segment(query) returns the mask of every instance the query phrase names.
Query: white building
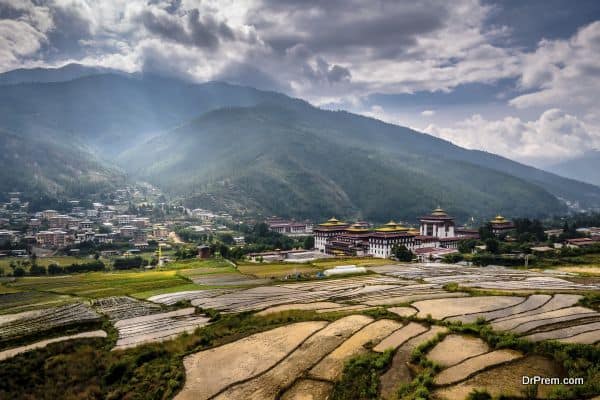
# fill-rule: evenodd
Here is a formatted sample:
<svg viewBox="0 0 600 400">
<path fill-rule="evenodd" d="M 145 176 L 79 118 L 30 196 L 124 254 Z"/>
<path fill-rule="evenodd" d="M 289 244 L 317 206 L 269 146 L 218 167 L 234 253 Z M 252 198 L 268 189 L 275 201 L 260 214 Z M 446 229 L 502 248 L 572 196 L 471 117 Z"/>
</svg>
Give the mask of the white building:
<svg viewBox="0 0 600 400">
<path fill-rule="evenodd" d="M 431 214 L 421 217 L 420 222 L 420 234 L 423 236 L 431 236 L 439 238 L 451 238 L 455 237 L 454 225 L 454 218 L 449 216 L 444 210 L 439 207 L 433 210 Z"/>
</svg>

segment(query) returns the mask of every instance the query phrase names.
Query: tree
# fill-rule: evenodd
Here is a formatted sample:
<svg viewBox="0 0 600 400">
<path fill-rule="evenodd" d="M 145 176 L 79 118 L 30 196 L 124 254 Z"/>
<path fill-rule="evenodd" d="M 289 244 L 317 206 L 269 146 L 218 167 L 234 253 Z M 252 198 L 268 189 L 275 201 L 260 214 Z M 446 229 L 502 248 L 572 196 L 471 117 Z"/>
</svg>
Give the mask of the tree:
<svg viewBox="0 0 600 400">
<path fill-rule="evenodd" d="M 219 247 L 219 251 L 221 255 L 223 258 L 227 258 L 229 254 L 229 248 L 227 245 L 223 244 L 222 243 Z"/>
<path fill-rule="evenodd" d="M 485 241 L 486 249 L 487 251 L 493 254 L 498 254 L 499 250 L 499 241 L 494 238 L 489 238 Z"/>
<path fill-rule="evenodd" d="M 193 246 L 188 246 L 182 245 L 177 248 L 175 252 L 175 256 L 177 260 L 180 260 L 193 258 L 197 256 L 197 249 Z"/>
<path fill-rule="evenodd" d="M 314 236 L 306 236 L 303 242 L 303 248 L 308 250 L 309 249 L 313 249 L 314 247 Z"/>
<path fill-rule="evenodd" d="M 407 262 L 412 261 L 412 260 L 414 256 L 412 252 L 405 246 L 403 245 L 399 245 L 401 246 L 394 246 L 392 250 L 393 255 L 395 256 L 397 260 L 401 261 L 405 261 Z"/>
<path fill-rule="evenodd" d="M 496 237 L 494 233 L 493 232 L 491 223 L 488 222 L 487 224 L 479 228 L 479 233 L 480 239 L 484 241 L 491 238 L 495 238 Z"/>
<path fill-rule="evenodd" d="M 219 235 L 219 240 L 228 245 L 232 245 L 234 243 L 234 239 L 232 235 L 228 233 L 223 233 Z"/>
<path fill-rule="evenodd" d="M 467 395 L 467 400 L 491 400 L 492 396 L 487 392 L 488 391 L 475 389 Z"/>
<path fill-rule="evenodd" d="M 59 266 L 59 265 L 55 263 L 51 263 L 48 267 L 48 272 L 50 275 L 54 275 L 59 274 L 64 272 L 63 268 Z"/>
<path fill-rule="evenodd" d="M 460 240 L 458 244 L 458 248 L 459 252 L 464 254 L 471 253 L 475 247 L 477 243 L 477 241 L 473 239 L 467 239 L 465 240 Z"/>
</svg>

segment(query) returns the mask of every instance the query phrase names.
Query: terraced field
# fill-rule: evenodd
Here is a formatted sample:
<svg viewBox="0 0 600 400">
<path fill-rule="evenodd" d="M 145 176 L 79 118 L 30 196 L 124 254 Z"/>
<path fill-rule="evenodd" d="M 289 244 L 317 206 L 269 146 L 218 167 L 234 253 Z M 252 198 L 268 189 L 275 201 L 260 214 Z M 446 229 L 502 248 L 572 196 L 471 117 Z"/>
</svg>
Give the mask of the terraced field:
<svg viewBox="0 0 600 400">
<path fill-rule="evenodd" d="M 177 336 L 184 332 L 192 332 L 199 327 L 204 326 L 208 324 L 209 318 L 201 314 L 196 314 L 196 310 L 192 307 L 164 313 L 159 313 L 119 320 L 114 325 L 117 329 L 119 335 L 115 349 L 123 349 L 137 346 L 144 343 L 157 342 L 168 340 Z"/>
<path fill-rule="evenodd" d="M 154 303 L 139 300 L 125 296 L 117 296 L 98 299 L 92 302 L 92 305 L 98 312 L 107 316 L 113 321 L 142 316 L 160 312 L 162 308 L 158 305 Z"/>
<path fill-rule="evenodd" d="M 39 310 L 25 312 L 0 316 L 0 342 L 23 337 L 60 327 L 73 326 L 100 320 L 100 316 L 93 310 L 89 307 L 81 303 L 76 303 L 69 305 Z"/>
<path fill-rule="evenodd" d="M 378 373 L 380 397 L 393 400 L 402 385 L 408 385 L 423 367 L 413 364 L 414 353 L 421 344 L 434 343 L 421 353 L 440 368 L 431 380 L 436 396 L 452 399 L 464 398 L 474 388 L 482 387 L 494 392 L 494 378 L 500 379 L 503 392 L 515 394 L 520 390 L 515 373 L 508 372 L 511 366 L 524 373 L 528 363 L 540 362 L 539 374 L 565 374 L 556 363 L 521 351 L 497 347 L 459 329 L 466 323 L 471 328 L 485 323 L 498 334 L 507 333 L 534 342 L 546 340 L 593 345 L 600 343 L 600 312 L 580 304 L 584 293 L 600 290 L 597 284 L 581 283 L 559 274 L 494 267 L 477 268 L 438 264 L 369 265 L 372 274 L 301 282 L 287 282 L 248 276 L 226 270 L 204 274 L 197 271 L 184 278 L 181 270 L 140 273 L 92 274 L 55 278 L 16 280 L 0 297 L 0 314 L 3 295 L 16 310 L 67 296 L 72 301 L 87 297 L 90 305 L 82 303 L 0 315 L 0 341 L 35 331 L 107 318 L 118 333 L 114 354 L 128 354 L 131 348 L 168 340 L 184 340 L 180 335 L 212 324 L 213 309 L 221 313 L 221 318 L 249 316 L 256 321 L 275 321 L 261 332 L 240 334 L 201 351 L 196 348 L 181 355 L 186 378 L 177 399 L 327 399 L 344 375 L 344 367 L 348 361 L 358 356 L 392 353 L 391 362 Z M 166 291 L 141 300 L 130 295 L 157 289 Z M 203 284 L 201 289 L 169 290 L 191 284 L 187 277 Z M 473 288 L 495 290 L 485 294 Z M 32 293 L 30 301 L 23 300 L 28 296 L 20 293 Z M 63 340 L 78 340 L 77 336 Z M 507 378 L 497 378 L 506 372 Z"/>
</svg>

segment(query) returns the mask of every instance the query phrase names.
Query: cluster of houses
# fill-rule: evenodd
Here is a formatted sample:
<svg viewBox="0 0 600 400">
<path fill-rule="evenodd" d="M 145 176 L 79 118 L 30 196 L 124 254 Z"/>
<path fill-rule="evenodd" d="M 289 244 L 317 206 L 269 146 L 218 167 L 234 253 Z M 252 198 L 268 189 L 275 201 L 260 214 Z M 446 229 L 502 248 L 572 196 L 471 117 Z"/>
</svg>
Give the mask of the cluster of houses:
<svg viewBox="0 0 600 400">
<path fill-rule="evenodd" d="M 17 243 L 23 241 L 40 248 L 55 249 L 78 245 L 88 242 L 99 244 L 112 243 L 116 241 L 130 242 L 133 246 L 140 248 L 148 245 L 148 239 L 163 240 L 168 239 L 169 231 L 164 224 L 151 223 L 150 218 L 122 213 L 128 206 L 118 204 L 124 202 L 129 192 L 125 189 L 116 190 L 114 197 L 116 203 L 109 205 L 95 202 L 89 208 L 80 206 L 79 201 L 71 201 L 72 209 L 67 213 L 62 213 L 58 211 L 49 209 L 31 213 L 27 212 L 27 204 L 21 204 L 18 193 L 10 193 L 10 202 L 4 204 L 0 211 L 0 226 L 11 227 L 19 227 L 19 229 L 12 229 L 0 230 L 0 245 L 8 243 Z"/>
<path fill-rule="evenodd" d="M 82 210 L 75 209 L 69 214 L 60 214 L 54 210 L 47 210 L 35 214 L 36 218 L 30 220 L 39 228 L 43 222 L 49 229 L 42 230 L 32 229 L 37 247 L 54 248 L 59 248 L 71 245 L 77 245 L 87 242 L 92 242 L 98 244 L 112 243 L 116 240 L 126 241 L 138 248 L 147 247 L 149 239 L 158 240 L 166 240 L 169 233 L 168 229 L 162 224 L 151 224 L 150 219 L 146 217 L 140 217 L 128 214 L 116 214 L 114 210 L 109 209 L 101 203 L 94 203 L 92 209 Z"/>
<path fill-rule="evenodd" d="M 110 200 L 105 204 L 98 202 L 91 203 L 86 207 L 82 206 L 83 202 L 76 200 L 70 201 L 70 210 L 65 212 L 49 209 L 41 211 L 30 212 L 27 202 L 21 202 L 21 193 L 15 192 L 9 193 L 9 201 L 0 205 L 0 245 L 22 243 L 43 249 L 58 249 L 69 247 L 75 252 L 77 247 L 86 244 L 118 244 L 127 243 L 133 251 L 145 248 L 151 240 L 160 242 L 168 239 L 174 225 L 186 226 L 198 232 L 210 233 L 228 229 L 222 222 L 232 220 L 231 214 L 223 213 L 214 213 L 208 210 L 198 209 L 189 210 L 179 205 L 176 213 L 163 218 L 144 216 L 152 214 L 153 207 L 163 208 L 166 204 L 162 203 L 151 204 L 143 202 L 147 194 L 140 194 L 137 188 L 119 189 L 109 195 Z M 11 250 L 10 252 L 2 251 L 0 255 L 10 255 L 27 254 L 26 250 Z M 234 237 L 236 245 L 244 245 L 244 236 Z M 152 196 L 156 197 L 161 194 L 151 187 L 144 190 L 150 191 Z M 138 210 L 140 215 L 131 213 L 131 204 L 142 204 L 132 209 Z"/>
</svg>

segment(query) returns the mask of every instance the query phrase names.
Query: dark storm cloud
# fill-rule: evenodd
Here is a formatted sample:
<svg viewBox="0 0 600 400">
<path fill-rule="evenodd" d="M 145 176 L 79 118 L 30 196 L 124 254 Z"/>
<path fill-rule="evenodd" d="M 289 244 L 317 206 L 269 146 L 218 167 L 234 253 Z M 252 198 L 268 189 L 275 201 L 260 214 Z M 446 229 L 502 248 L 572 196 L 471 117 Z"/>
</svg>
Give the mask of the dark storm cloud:
<svg viewBox="0 0 600 400">
<path fill-rule="evenodd" d="M 338 83 L 345 80 L 350 80 L 351 74 L 348 69 L 338 65 L 331 65 L 322 58 L 317 56 L 314 67 L 307 63 L 302 66 L 304 76 L 315 83 L 327 83 L 331 84 Z"/>
<path fill-rule="evenodd" d="M 213 49 L 217 48 L 220 42 L 224 40 L 235 40 L 235 35 L 232 29 L 224 22 L 217 21 L 210 15 L 200 15 L 199 9 L 193 9 L 188 11 L 183 20 L 179 18 L 161 10 L 152 10 L 148 9 L 140 12 L 139 19 L 143 25 L 151 34 L 156 35 L 164 39 L 182 44 L 205 48 Z"/>
<path fill-rule="evenodd" d="M 400 49 L 414 43 L 418 35 L 437 30 L 444 25 L 447 10 L 439 3 L 435 6 L 430 6 L 424 3 L 414 4 L 387 1 L 379 2 L 298 1 L 288 0 L 282 2 L 274 0 L 265 0 L 266 5 L 281 13 L 283 18 L 291 18 L 294 22 L 294 28 L 292 32 L 271 29 L 271 19 L 261 14 L 254 15 L 257 26 L 266 30 L 262 37 L 277 51 L 283 51 L 298 44 L 304 44 L 315 52 L 324 51 L 333 52 L 346 51 L 350 48 L 368 48 L 373 55 L 395 53 Z"/>
</svg>

